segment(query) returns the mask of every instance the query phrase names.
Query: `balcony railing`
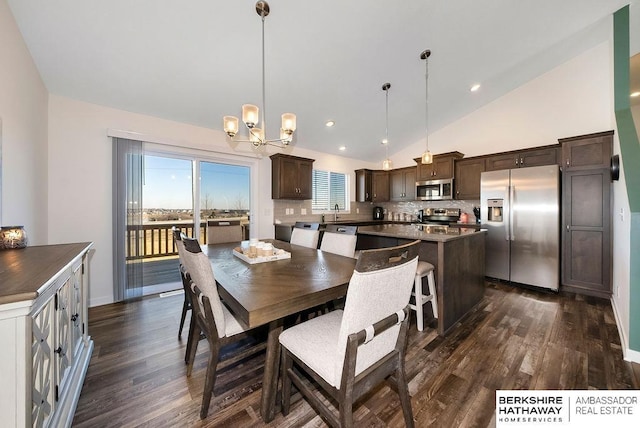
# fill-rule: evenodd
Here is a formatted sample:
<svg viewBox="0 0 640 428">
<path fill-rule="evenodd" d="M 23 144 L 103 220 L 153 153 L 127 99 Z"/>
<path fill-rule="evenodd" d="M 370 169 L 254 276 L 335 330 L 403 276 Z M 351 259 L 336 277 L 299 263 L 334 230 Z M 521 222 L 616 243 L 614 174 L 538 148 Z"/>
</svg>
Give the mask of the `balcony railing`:
<svg viewBox="0 0 640 428">
<path fill-rule="evenodd" d="M 156 258 L 177 256 L 177 249 L 174 243 L 172 229 L 174 226 L 186 235 L 191 237 L 195 236 L 193 223 L 173 222 L 154 222 L 136 226 L 127 226 L 126 247 L 127 260 L 135 260 Z M 199 241 L 203 244 L 208 244 L 207 233 L 207 220 L 202 220 L 199 224 Z M 240 220 L 243 222 L 245 239 L 248 239 L 248 220 L 245 218 Z"/>
</svg>

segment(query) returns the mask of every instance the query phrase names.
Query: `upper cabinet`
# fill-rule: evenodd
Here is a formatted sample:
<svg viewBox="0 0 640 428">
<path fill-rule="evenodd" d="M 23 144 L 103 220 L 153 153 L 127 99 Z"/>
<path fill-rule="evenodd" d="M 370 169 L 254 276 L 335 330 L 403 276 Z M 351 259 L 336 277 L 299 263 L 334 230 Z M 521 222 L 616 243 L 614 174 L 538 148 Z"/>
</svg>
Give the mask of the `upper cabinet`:
<svg viewBox="0 0 640 428">
<path fill-rule="evenodd" d="M 386 202 L 390 200 L 390 180 L 388 171 L 373 171 L 372 176 L 372 202 Z"/>
<path fill-rule="evenodd" d="M 454 177 L 454 160 L 462 158 L 464 155 L 458 151 L 435 155 L 434 155 L 432 164 L 421 164 L 421 158 L 415 158 L 414 160 L 417 164 L 417 181 L 424 181 L 440 179 L 448 179 Z"/>
<path fill-rule="evenodd" d="M 385 171 L 364 169 L 355 170 L 356 178 L 356 202 L 384 202 L 389 201 L 389 172 Z"/>
<path fill-rule="evenodd" d="M 606 168 L 610 166 L 613 140 L 612 138 L 613 130 L 601 133 L 591 134 L 579 137 L 564 138 L 558 140 L 562 146 L 562 160 L 561 165 L 566 170 L 574 170 L 598 168 L 599 167 Z"/>
<path fill-rule="evenodd" d="M 373 171 L 366 169 L 355 170 L 356 178 L 356 195 L 355 202 L 372 202 L 372 183 Z"/>
<path fill-rule="evenodd" d="M 558 151 L 559 149 L 557 145 L 542 147 L 531 149 L 520 150 L 501 154 L 493 155 L 486 158 L 486 171 L 502 170 L 507 169 L 558 164 Z"/>
<path fill-rule="evenodd" d="M 485 157 L 476 157 L 475 158 L 459 159 L 455 161 L 455 178 L 454 182 L 455 192 L 455 199 L 465 200 L 466 199 L 472 199 L 476 200 L 480 199 L 480 195 L 481 173 L 485 171 Z"/>
<path fill-rule="evenodd" d="M 408 167 L 393 170 L 389 172 L 390 188 L 390 201 L 410 201 L 415 200 L 416 184 L 416 167 Z"/>
<path fill-rule="evenodd" d="M 302 158 L 283 154 L 275 154 L 270 157 L 272 161 L 272 199 L 295 199 L 299 200 L 312 199 L 312 183 L 313 159 Z"/>
</svg>

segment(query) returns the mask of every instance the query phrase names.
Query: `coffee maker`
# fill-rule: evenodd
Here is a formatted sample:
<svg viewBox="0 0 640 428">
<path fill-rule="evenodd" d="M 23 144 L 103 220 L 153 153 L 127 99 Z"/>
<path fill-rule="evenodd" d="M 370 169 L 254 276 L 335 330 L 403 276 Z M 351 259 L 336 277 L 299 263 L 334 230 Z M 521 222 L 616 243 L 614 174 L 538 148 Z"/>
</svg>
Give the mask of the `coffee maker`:
<svg viewBox="0 0 640 428">
<path fill-rule="evenodd" d="M 383 207 L 377 206 L 373 208 L 373 220 L 383 220 L 384 218 L 384 211 Z"/>
</svg>

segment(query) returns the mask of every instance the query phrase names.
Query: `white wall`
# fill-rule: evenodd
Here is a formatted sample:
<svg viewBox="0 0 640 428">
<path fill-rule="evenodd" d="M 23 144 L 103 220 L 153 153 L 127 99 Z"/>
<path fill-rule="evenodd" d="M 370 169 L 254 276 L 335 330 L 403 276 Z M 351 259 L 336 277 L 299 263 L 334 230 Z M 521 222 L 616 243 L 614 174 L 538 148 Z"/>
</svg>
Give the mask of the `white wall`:
<svg viewBox="0 0 640 428">
<path fill-rule="evenodd" d="M 223 132 L 91 104 L 58 96 L 51 95 L 49 102 L 49 225 L 49 243 L 94 241 L 96 251 L 91 262 L 91 276 L 90 305 L 94 306 L 113 302 L 112 281 L 112 141 L 107 135 L 108 128 L 139 133 L 141 139 L 147 141 L 164 142 L 195 149 L 218 152 L 218 156 L 230 155 L 237 156 L 240 151 L 231 149 Z M 252 196 L 252 235 L 261 238 L 273 237 L 273 203 L 271 199 L 271 162 L 267 155 L 258 160 L 248 144 L 237 147 L 248 156 L 247 161 L 256 162 L 258 174 L 253 178 L 256 190 Z M 353 174 L 354 169 L 372 166 L 359 161 L 322 154 L 316 152 L 292 148 L 286 151 L 295 155 L 316 159 L 315 167 Z"/>
<path fill-rule="evenodd" d="M 2 55 L 0 70 L 0 148 L 2 176 L 1 181 L 0 225 L 24 225 L 28 235 L 30 245 L 46 243 L 47 235 L 47 103 L 48 93 L 33 62 L 5 0 L 0 0 L 0 51 Z"/>
<path fill-rule="evenodd" d="M 464 153 L 466 157 L 537 146 L 556 144 L 559 138 L 568 137 L 613 129 L 614 125 L 611 119 L 612 103 L 611 87 L 612 77 L 609 60 L 611 49 L 609 42 L 604 42 L 562 65 L 534 79 L 461 119 L 429 135 L 429 146 L 432 153 L 437 154 L 456 150 Z M 412 159 L 418 156 L 425 150 L 424 139 L 391 156 L 395 167 L 415 165 Z M 437 109 L 436 105 L 430 105 L 430 109 Z"/>
</svg>

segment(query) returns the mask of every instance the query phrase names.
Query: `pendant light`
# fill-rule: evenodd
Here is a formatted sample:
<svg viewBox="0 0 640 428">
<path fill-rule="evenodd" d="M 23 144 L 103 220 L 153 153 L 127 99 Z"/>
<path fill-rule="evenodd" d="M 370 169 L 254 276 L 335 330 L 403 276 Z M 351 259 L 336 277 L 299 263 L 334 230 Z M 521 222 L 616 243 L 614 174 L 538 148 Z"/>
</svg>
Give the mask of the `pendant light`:
<svg viewBox="0 0 640 428">
<path fill-rule="evenodd" d="M 385 159 L 382 166 L 383 170 L 388 171 L 392 168 L 392 163 L 388 156 L 388 144 L 389 146 L 388 133 L 389 120 L 388 109 L 388 91 L 391 87 L 390 83 L 384 83 L 381 90 L 385 91 L 386 103 L 386 120 L 385 135 L 385 139 L 381 142 L 385 147 Z"/>
<path fill-rule="evenodd" d="M 428 122 L 429 115 L 428 114 L 428 59 L 431 54 L 431 51 L 427 49 L 420 54 L 420 58 L 425 61 L 425 101 L 426 99 L 425 108 L 425 135 L 426 147 L 425 151 L 422 155 L 421 164 L 431 164 L 433 160 L 433 155 L 429 150 L 428 139 L 429 135 Z"/>
<path fill-rule="evenodd" d="M 268 145 L 284 148 L 292 142 L 293 136 L 296 129 L 296 115 L 292 113 L 284 113 L 281 117 L 281 125 L 279 138 L 275 139 L 267 139 L 265 135 L 266 130 L 265 119 L 266 115 L 265 106 L 265 19 L 270 14 L 270 9 L 269 4 L 265 1 L 258 1 L 255 7 L 257 14 L 261 17 L 262 23 L 262 117 L 261 124 L 262 128 L 258 127 L 260 123 L 260 110 L 257 106 L 250 104 L 246 104 L 242 106 L 242 120 L 248 131 L 249 136 L 249 140 L 232 140 L 242 142 L 250 142 L 253 146 L 257 148 Z M 238 122 L 238 118 L 233 116 L 224 116 L 223 121 L 224 130 L 231 139 L 235 137 L 239 129 Z"/>
</svg>

